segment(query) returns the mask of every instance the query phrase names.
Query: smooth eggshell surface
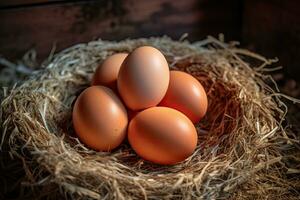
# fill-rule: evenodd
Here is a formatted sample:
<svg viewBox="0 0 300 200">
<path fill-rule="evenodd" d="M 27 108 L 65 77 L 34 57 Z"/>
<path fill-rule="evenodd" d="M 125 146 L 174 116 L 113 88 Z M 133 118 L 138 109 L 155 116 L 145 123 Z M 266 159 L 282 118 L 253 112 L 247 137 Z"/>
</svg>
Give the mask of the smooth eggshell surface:
<svg viewBox="0 0 300 200">
<path fill-rule="evenodd" d="M 75 103 L 72 116 L 74 129 L 80 140 L 88 146 L 96 150 L 103 151 L 109 151 L 115 148 L 120 145 L 123 140 L 126 136 L 126 133 L 128 122 L 127 112 L 124 106 L 118 97 L 114 93 L 111 89 L 103 86 L 93 86 L 86 89 L 80 94 Z"/>
<path fill-rule="evenodd" d="M 118 53 L 111 56 L 110 56 L 106 59 L 104 61 L 100 66 L 98 66 L 94 74 L 92 81 L 92 85 L 101 85 L 109 87 L 113 89 L 117 89 L 117 79 L 120 67 L 127 56 L 129 54 L 125 53 Z"/>
<path fill-rule="evenodd" d="M 185 115 L 174 109 L 163 107 L 151 107 L 137 114 L 131 121 L 128 128 L 128 139 L 130 144 L 137 154 L 146 160 L 159 164 L 174 164 L 184 160 L 194 152 L 197 144 L 197 133 L 193 124 Z"/>
<path fill-rule="evenodd" d="M 148 46 L 144 46 L 136 49 L 129 54 L 123 63 L 119 72 L 117 83 L 119 92 L 123 100 L 127 106 L 132 110 L 139 110 L 155 106 L 161 101 L 165 94 L 167 90 L 169 82 L 169 69 L 168 64 L 163 54 L 158 50 L 152 47 Z"/>
<path fill-rule="evenodd" d="M 170 71 L 170 79 L 169 86 L 167 92 L 165 96 L 159 105 L 168 107 L 173 108 L 185 114 L 193 123 L 197 123 L 201 118 L 203 118 L 207 110 L 208 104 L 207 96 L 205 91 L 203 87 L 198 80 L 191 75 L 187 73 L 179 71 Z"/>
</svg>

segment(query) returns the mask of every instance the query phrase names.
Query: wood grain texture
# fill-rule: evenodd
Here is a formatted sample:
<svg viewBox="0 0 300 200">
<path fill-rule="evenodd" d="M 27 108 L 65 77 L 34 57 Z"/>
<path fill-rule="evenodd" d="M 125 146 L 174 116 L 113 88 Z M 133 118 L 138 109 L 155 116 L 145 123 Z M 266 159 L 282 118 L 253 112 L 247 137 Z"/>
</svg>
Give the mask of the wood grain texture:
<svg viewBox="0 0 300 200">
<path fill-rule="evenodd" d="M 300 0 L 291 0 L 287 1 L 279 0 L 246 0 L 245 3 L 244 19 L 243 24 L 243 43 L 254 50 L 270 57 L 278 57 L 280 61 L 278 64 L 284 66 L 284 71 L 297 80 L 300 81 L 300 70 L 299 66 L 300 50 L 300 17 L 299 12 L 300 4 Z"/>
<path fill-rule="evenodd" d="M 110 40 L 119 40 L 127 38 L 132 38 L 156 36 L 168 35 L 177 40 L 183 33 L 189 33 L 189 40 L 195 40 L 202 39 L 209 34 L 217 36 L 219 33 L 223 33 L 230 39 L 239 39 L 241 28 L 241 14 L 239 11 L 239 0 L 174 0 L 153 0 L 149 1 L 131 0 L 115 0 L 111 1 L 101 0 L 96 1 L 92 1 L 71 3 L 53 4 L 45 6 L 38 6 L 14 9 L 4 9 L 0 10 L 0 21 L 1 25 L 0 34 L 0 54 L 13 59 L 20 57 L 25 51 L 31 48 L 35 48 L 39 54 L 39 59 L 44 59 L 48 54 L 55 43 L 57 44 L 57 49 L 60 50 L 74 44 L 91 40 L 96 38 L 100 38 Z"/>
</svg>

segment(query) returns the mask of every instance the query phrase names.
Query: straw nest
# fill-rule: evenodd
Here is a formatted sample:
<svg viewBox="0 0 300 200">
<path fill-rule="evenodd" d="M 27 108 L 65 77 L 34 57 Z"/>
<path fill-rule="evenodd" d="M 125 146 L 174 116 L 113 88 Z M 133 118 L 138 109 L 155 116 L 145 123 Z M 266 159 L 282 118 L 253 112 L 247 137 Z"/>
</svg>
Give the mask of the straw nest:
<svg viewBox="0 0 300 200">
<path fill-rule="evenodd" d="M 185 41 L 173 41 L 167 37 L 146 39 L 128 40 L 114 42 L 98 40 L 74 46 L 55 55 L 44 63 L 42 69 L 36 72 L 20 86 L 5 91 L 1 106 L 2 130 L 3 128 L 1 147 L 7 146 L 11 155 L 22 160 L 26 176 L 25 184 L 29 185 L 36 198 L 47 197 L 53 199 L 60 197 L 79 199 L 83 198 L 100 199 L 196 199 L 232 198 L 241 199 L 251 196 L 255 198 L 275 197 L 282 198 L 289 194 L 298 194 L 295 188 L 299 181 L 286 181 L 281 174 L 288 169 L 283 162 L 282 150 L 295 141 L 282 126 L 287 109 L 280 99 L 281 94 L 264 83 L 271 76 L 263 75 L 273 61 L 242 49 L 236 48 L 234 43 L 227 44 L 210 37 L 203 41 L 192 43 Z M 206 117 L 196 125 L 199 138 L 197 148 L 193 155 L 185 161 L 173 166 L 159 166 L 141 160 L 131 149 L 126 142 L 111 153 L 94 151 L 85 147 L 76 137 L 73 130 L 71 117 L 72 105 L 77 96 L 84 88 L 88 87 L 95 68 L 108 56 L 117 52 L 129 52 L 140 45 L 151 45 L 161 50 L 168 60 L 170 68 L 188 72 L 198 79 L 205 87 L 209 100 L 209 107 Z M 252 66 L 243 60 L 247 60 L 260 65 Z"/>
</svg>

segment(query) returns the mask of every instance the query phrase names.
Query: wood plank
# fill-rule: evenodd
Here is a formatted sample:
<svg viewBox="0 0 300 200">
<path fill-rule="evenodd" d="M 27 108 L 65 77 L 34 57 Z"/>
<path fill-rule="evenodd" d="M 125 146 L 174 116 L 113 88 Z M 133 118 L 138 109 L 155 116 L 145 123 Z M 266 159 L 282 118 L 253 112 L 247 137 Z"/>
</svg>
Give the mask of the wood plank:
<svg viewBox="0 0 300 200">
<path fill-rule="evenodd" d="M 300 81 L 299 73 L 300 74 L 299 62 L 300 54 L 300 19 L 299 15 L 300 1 L 296 0 L 283 1 L 281 0 L 245 0 L 245 6 L 243 30 L 243 43 L 261 53 L 270 57 L 278 57 L 280 61 L 279 64 L 283 66 L 286 73 L 290 76 L 299 81 Z"/>
<path fill-rule="evenodd" d="M 91 40 L 96 38 L 100 38 L 108 40 L 118 40 L 129 38 L 169 35 L 173 38 L 178 39 L 183 33 L 189 33 L 189 40 L 196 40 L 202 39 L 208 34 L 216 36 L 220 33 L 225 33 L 229 39 L 238 39 L 241 29 L 239 21 L 240 17 L 238 0 L 225 0 L 217 1 L 203 0 L 199 1 L 195 0 L 176 1 L 170 0 L 153 0 L 149 1 L 129 0 L 118 0 L 112 1 L 98 0 L 100 1 L 82 2 L 72 4 L 52 5 L 36 7 L 30 7 L 8 10 L 0 10 L 0 21 L 1 25 L 0 34 L 0 54 L 13 59 L 20 57 L 25 51 L 31 48 L 35 48 L 38 52 L 40 59 L 44 59 L 50 51 L 54 43 L 58 44 L 56 49 L 60 50 L 74 44 Z"/>
</svg>

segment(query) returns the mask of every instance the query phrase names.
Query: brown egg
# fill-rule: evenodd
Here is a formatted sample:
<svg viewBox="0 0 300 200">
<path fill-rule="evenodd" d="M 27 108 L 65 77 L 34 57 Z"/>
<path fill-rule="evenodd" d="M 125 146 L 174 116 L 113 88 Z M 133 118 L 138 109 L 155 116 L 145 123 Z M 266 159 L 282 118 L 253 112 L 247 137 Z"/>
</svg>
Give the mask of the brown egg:
<svg viewBox="0 0 300 200">
<path fill-rule="evenodd" d="M 118 85 L 118 90 L 123 100 L 127 106 L 132 110 L 139 110 L 155 106 L 159 103 L 165 94 L 167 90 L 169 82 L 169 71 L 168 64 L 165 58 L 162 53 L 158 50 L 152 47 L 148 46 L 144 46 L 136 49 L 129 54 L 123 63 L 119 72 L 117 83 Z"/>
<path fill-rule="evenodd" d="M 93 77 L 91 85 L 101 85 L 109 87 L 113 89 L 117 89 L 117 79 L 120 67 L 127 56 L 129 54 L 125 53 L 118 53 L 111 56 L 110 56 L 106 59 L 104 61 L 96 70 Z"/>
<path fill-rule="evenodd" d="M 151 107 L 137 114 L 130 122 L 128 130 L 128 139 L 130 144 L 137 154 L 146 160 L 159 164 L 174 164 L 184 160 L 194 152 L 197 144 L 197 133 L 193 124 L 185 115 L 174 109 L 163 107 Z"/>
<path fill-rule="evenodd" d="M 205 114 L 207 110 L 208 104 L 207 96 L 205 91 L 203 87 L 198 80 L 191 75 L 187 73 L 179 71 L 170 71 L 170 79 L 169 86 L 167 92 L 165 96 L 159 105 L 168 107 L 173 108 L 185 114 L 193 123 L 197 123 Z"/>
<path fill-rule="evenodd" d="M 123 140 L 126 136 L 127 127 L 128 121 L 127 112 L 124 106 L 118 97 L 114 93 L 111 89 L 103 86 L 93 86 L 86 89 L 80 94 L 75 103 L 73 110 L 73 124 L 75 131 L 78 136 L 80 140 L 88 146 L 96 150 L 103 151 L 109 151 L 115 148 L 120 145 Z"/>
</svg>

